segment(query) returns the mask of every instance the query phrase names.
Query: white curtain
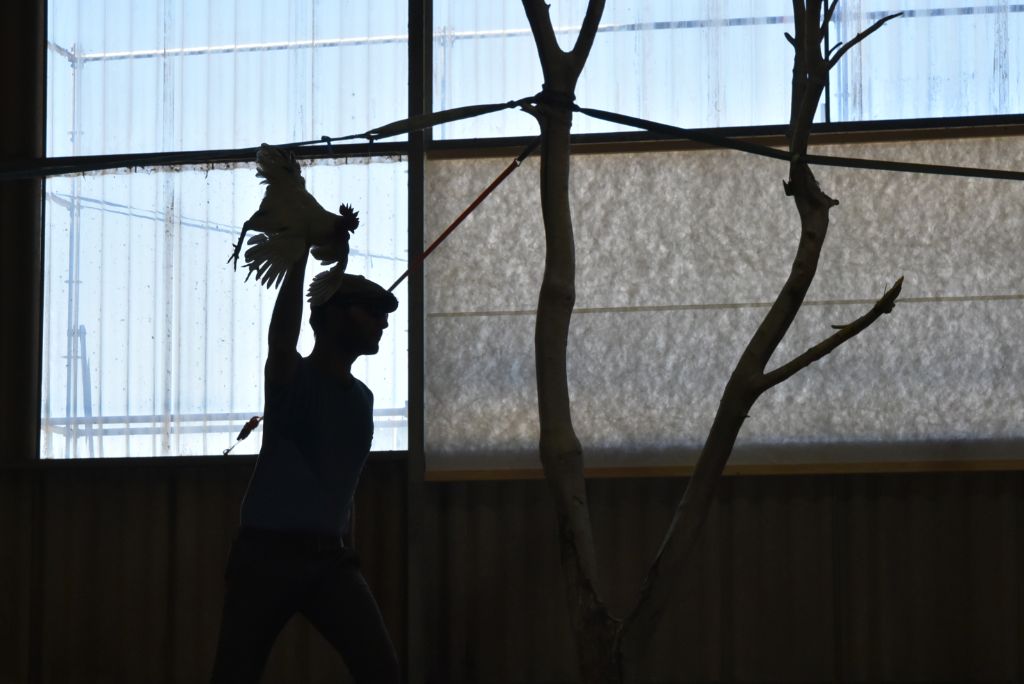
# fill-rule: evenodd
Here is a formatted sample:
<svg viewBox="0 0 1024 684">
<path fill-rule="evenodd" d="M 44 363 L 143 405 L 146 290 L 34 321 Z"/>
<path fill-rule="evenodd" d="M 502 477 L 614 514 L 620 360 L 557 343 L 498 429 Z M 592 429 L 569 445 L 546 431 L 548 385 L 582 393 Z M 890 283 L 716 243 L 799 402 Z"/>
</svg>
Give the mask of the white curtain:
<svg viewBox="0 0 1024 684">
<path fill-rule="evenodd" d="M 1024 428 L 1024 344 L 1019 333 L 1024 325 L 1022 194 L 1014 182 L 825 168 L 815 171 L 825 191 L 838 199 L 815 286 L 773 363 L 781 363 L 830 334 L 831 326 L 860 317 L 899 275 L 907 279 L 896 310 L 829 357 L 763 396 L 743 428 L 735 463 L 803 462 L 1016 457 Z M 574 156 L 571 189 L 577 244 L 577 300 L 568 352 L 573 415 L 590 466 L 690 464 L 708 429 L 728 374 L 788 271 L 800 227 L 791 199 L 783 195 L 784 163 L 727 151 L 689 152 Z M 534 312 L 544 253 L 535 159 L 511 176 L 427 262 L 426 439 L 430 469 L 536 467 L 537 422 L 533 357 Z M 820 147 L 816 153 L 1016 169 L 1024 168 L 1024 142 L 1019 137 Z M 437 234 L 509 160 L 436 160 L 429 165 L 429 233 Z"/>
</svg>

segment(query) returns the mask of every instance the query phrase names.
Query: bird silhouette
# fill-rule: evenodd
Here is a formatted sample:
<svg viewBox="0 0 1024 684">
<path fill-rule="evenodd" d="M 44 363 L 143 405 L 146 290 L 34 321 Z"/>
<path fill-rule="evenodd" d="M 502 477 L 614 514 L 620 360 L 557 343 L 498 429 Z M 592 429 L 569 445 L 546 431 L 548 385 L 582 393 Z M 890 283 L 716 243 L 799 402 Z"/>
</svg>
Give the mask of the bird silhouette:
<svg viewBox="0 0 1024 684">
<path fill-rule="evenodd" d="M 264 197 L 258 209 L 243 225 L 240 236 L 229 259 L 236 266 L 246 234 L 251 230 L 257 233 L 249 238 L 245 252 L 245 265 L 249 270 L 246 280 L 254 274 L 259 282 L 268 287 L 278 287 L 291 266 L 304 256 L 307 249 L 324 264 L 334 264 L 333 268 L 317 275 L 312 282 L 309 295 L 314 304 L 321 303 L 333 294 L 347 266 L 349 251 L 349 236 L 359 225 L 358 211 L 343 203 L 336 214 L 326 211 L 306 189 L 299 165 L 291 151 L 263 143 L 257 153 L 257 174 L 267 186 Z"/>
</svg>

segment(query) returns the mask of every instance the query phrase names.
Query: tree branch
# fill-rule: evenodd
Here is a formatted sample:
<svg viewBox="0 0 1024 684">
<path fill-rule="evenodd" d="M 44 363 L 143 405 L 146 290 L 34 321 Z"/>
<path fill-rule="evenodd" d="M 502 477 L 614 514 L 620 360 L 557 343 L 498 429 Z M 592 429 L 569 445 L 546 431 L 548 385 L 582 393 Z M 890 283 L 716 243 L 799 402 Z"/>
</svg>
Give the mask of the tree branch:
<svg viewBox="0 0 1024 684">
<path fill-rule="evenodd" d="M 606 0 L 590 0 L 577 40 L 571 53 L 577 73 L 581 71 L 592 47 Z"/>
<path fill-rule="evenodd" d="M 833 0 L 831 4 L 827 8 L 820 29 L 820 34 L 823 39 L 827 33 L 828 25 L 832 18 L 839 2 L 839 0 Z"/>
<path fill-rule="evenodd" d="M 810 127 L 828 75 L 827 63 L 820 53 L 820 28 L 817 22 L 821 12 L 821 0 L 805 0 L 794 0 L 795 26 L 792 42 L 795 52 L 792 84 L 790 125 L 788 135 L 790 142 L 790 151 L 795 154 L 802 155 L 806 153 Z"/>
<path fill-rule="evenodd" d="M 525 12 L 537 47 L 540 60 L 546 79 L 548 78 L 548 67 L 562 50 L 558 45 L 550 17 L 550 6 L 543 0 L 522 0 Z"/>
<path fill-rule="evenodd" d="M 792 2 L 794 10 L 794 19 L 796 27 L 802 26 L 805 13 L 804 0 L 793 0 Z"/>
<path fill-rule="evenodd" d="M 850 49 L 892 19 L 902 16 L 902 12 L 889 15 L 877 21 L 869 28 L 857 34 L 854 38 L 842 45 L 842 46 L 828 62 L 829 69 L 835 66 L 844 54 Z"/>
<path fill-rule="evenodd" d="M 575 301 L 575 251 L 571 209 L 569 201 L 571 107 L 575 86 L 586 60 L 604 5 L 604 0 L 590 0 L 585 20 L 573 52 L 565 52 L 558 47 L 547 6 L 542 0 L 522 0 L 542 64 L 545 83 L 536 107 L 528 109 L 538 120 L 542 133 L 540 164 L 541 206 L 545 235 L 545 266 L 536 311 L 535 353 L 540 439 L 540 460 L 553 497 L 558 522 L 561 563 L 582 681 L 595 684 L 611 684 L 617 680 L 617 654 L 612 647 L 621 626 L 609 613 L 599 594 L 597 560 L 583 468 L 583 450 L 573 428 L 568 390 L 566 358 L 570 320 Z"/>
<path fill-rule="evenodd" d="M 794 320 L 814 278 L 829 225 L 829 210 L 838 203 L 823 192 L 803 158 L 806 152 L 810 129 L 828 74 L 828 59 L 821 53 L 823 0 L 794 0 L 795 35 L 786 37 L 795 48 L 793 72 L 790 125 L 790 179 L 785 185 L 786 194 L 793 197 L 800 219 L 800 238 L 788 278 L 741 355 L 728 380 L 701 454 L 632 610 L 623 623 L 620 645 L 625 663 L 646 649 L 661 613 L 676 584 L 672 581 L 693 553 L 704 520 L 712 504 L 714 491 L 735 445 L 740 429 L 757 399 L 766 389 L 788 378 L 802 368 L 818 360 L 892 310 L 902 284 L 902 278 L 879 300 L 868 314 L 837 331 L 833 336 L 776 370 L 766 373 L 765 367 Z M 830 0 L 825 10 L 826 17 L 836 10 L 836 0 Z"/>
<path fill-rule="evenodd" d="M 838 327 L 837 332 L 787 363 L 763 375 L 761 381 L 757 385 L 757 391 L 760 393 L 786 380 L 815 361 L 819 360 L 867 328 L 884 314 L 891 313 L 902 288 L 903 279 L 901 276 L 895 283 L 876 303 L 869 312 L 849 324 Z"/>
</svg>

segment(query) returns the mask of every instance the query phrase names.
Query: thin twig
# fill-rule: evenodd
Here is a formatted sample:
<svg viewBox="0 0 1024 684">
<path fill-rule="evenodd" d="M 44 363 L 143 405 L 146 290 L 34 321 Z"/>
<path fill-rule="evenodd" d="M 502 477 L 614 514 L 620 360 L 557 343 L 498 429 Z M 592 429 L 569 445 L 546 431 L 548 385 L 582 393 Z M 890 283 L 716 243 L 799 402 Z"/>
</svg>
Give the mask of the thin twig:
<svg viewBox="0 0 1024 684">
<path fill-rule="evenodd" d="M 781 366 L 763 375 L 758 387 L 760 393 L 784 381 L 812 363 L 823 358 L 842 344 L 863 331 L 883 315 L 891 312 L 901 291 L 904 277 L 900 277 L 895 283 L 876 303 L 869 312 L 852 322 L 839 328 L 833 335 Z"/>
<path fill-rule="evenodd" d="M 834 67 L 845 53 L 872 33 L 879 29 L 883 25 L 892 19 L 903 15 L 902 11 L 895 14 L 889 15 L 877 21 L 869 28 L 857 34 L 854 38 L 847 42 L 843 46 L 829 61 L 829 68 Z"/>
<path fill-rule="evenodd" d="M 827 8 L 822 22 L 820 34 L 822 38 L 827 34 L 828 25 L 832 18 L 839 2 L 839 0 L 833 0 L 830 6 Z"/>
<path fill-rule="evenodd" d="M 542 68 L 546 67 L 556 53 L 563 52 L 558 45 L 550 17 L 550 6 L 543 0 L 523 0 L 524 9 L 537 47 Z"/>
<path fill-rule="evenodd" d="M 604 8 L 605 0 L 591 0 L 588 4 L 587 10 L 582 25 L 572 52 L 573 57 L 577 71 L 581 71 L 593 44 Z"/>
</svg>

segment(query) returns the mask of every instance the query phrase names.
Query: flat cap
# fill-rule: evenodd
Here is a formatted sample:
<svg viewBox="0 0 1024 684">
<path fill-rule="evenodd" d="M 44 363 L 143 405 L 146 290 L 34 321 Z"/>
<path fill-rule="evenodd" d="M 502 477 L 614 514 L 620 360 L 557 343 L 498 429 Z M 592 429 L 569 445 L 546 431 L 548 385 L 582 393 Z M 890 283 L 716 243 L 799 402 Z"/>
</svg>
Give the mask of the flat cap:
<svg viewBox="0 0 1024 684">
<path fill-rule="evenodd" d="M 398 300 L 393 294 L 374 282 L 362 276 L 344 273 L 338 280 L 337 288 L 332 296 L 322 304 L 316 304 L 312 306 L 339 305 L 359 305 L 386 313 L 394 312 L 398 307 Z"/>
</svg>

